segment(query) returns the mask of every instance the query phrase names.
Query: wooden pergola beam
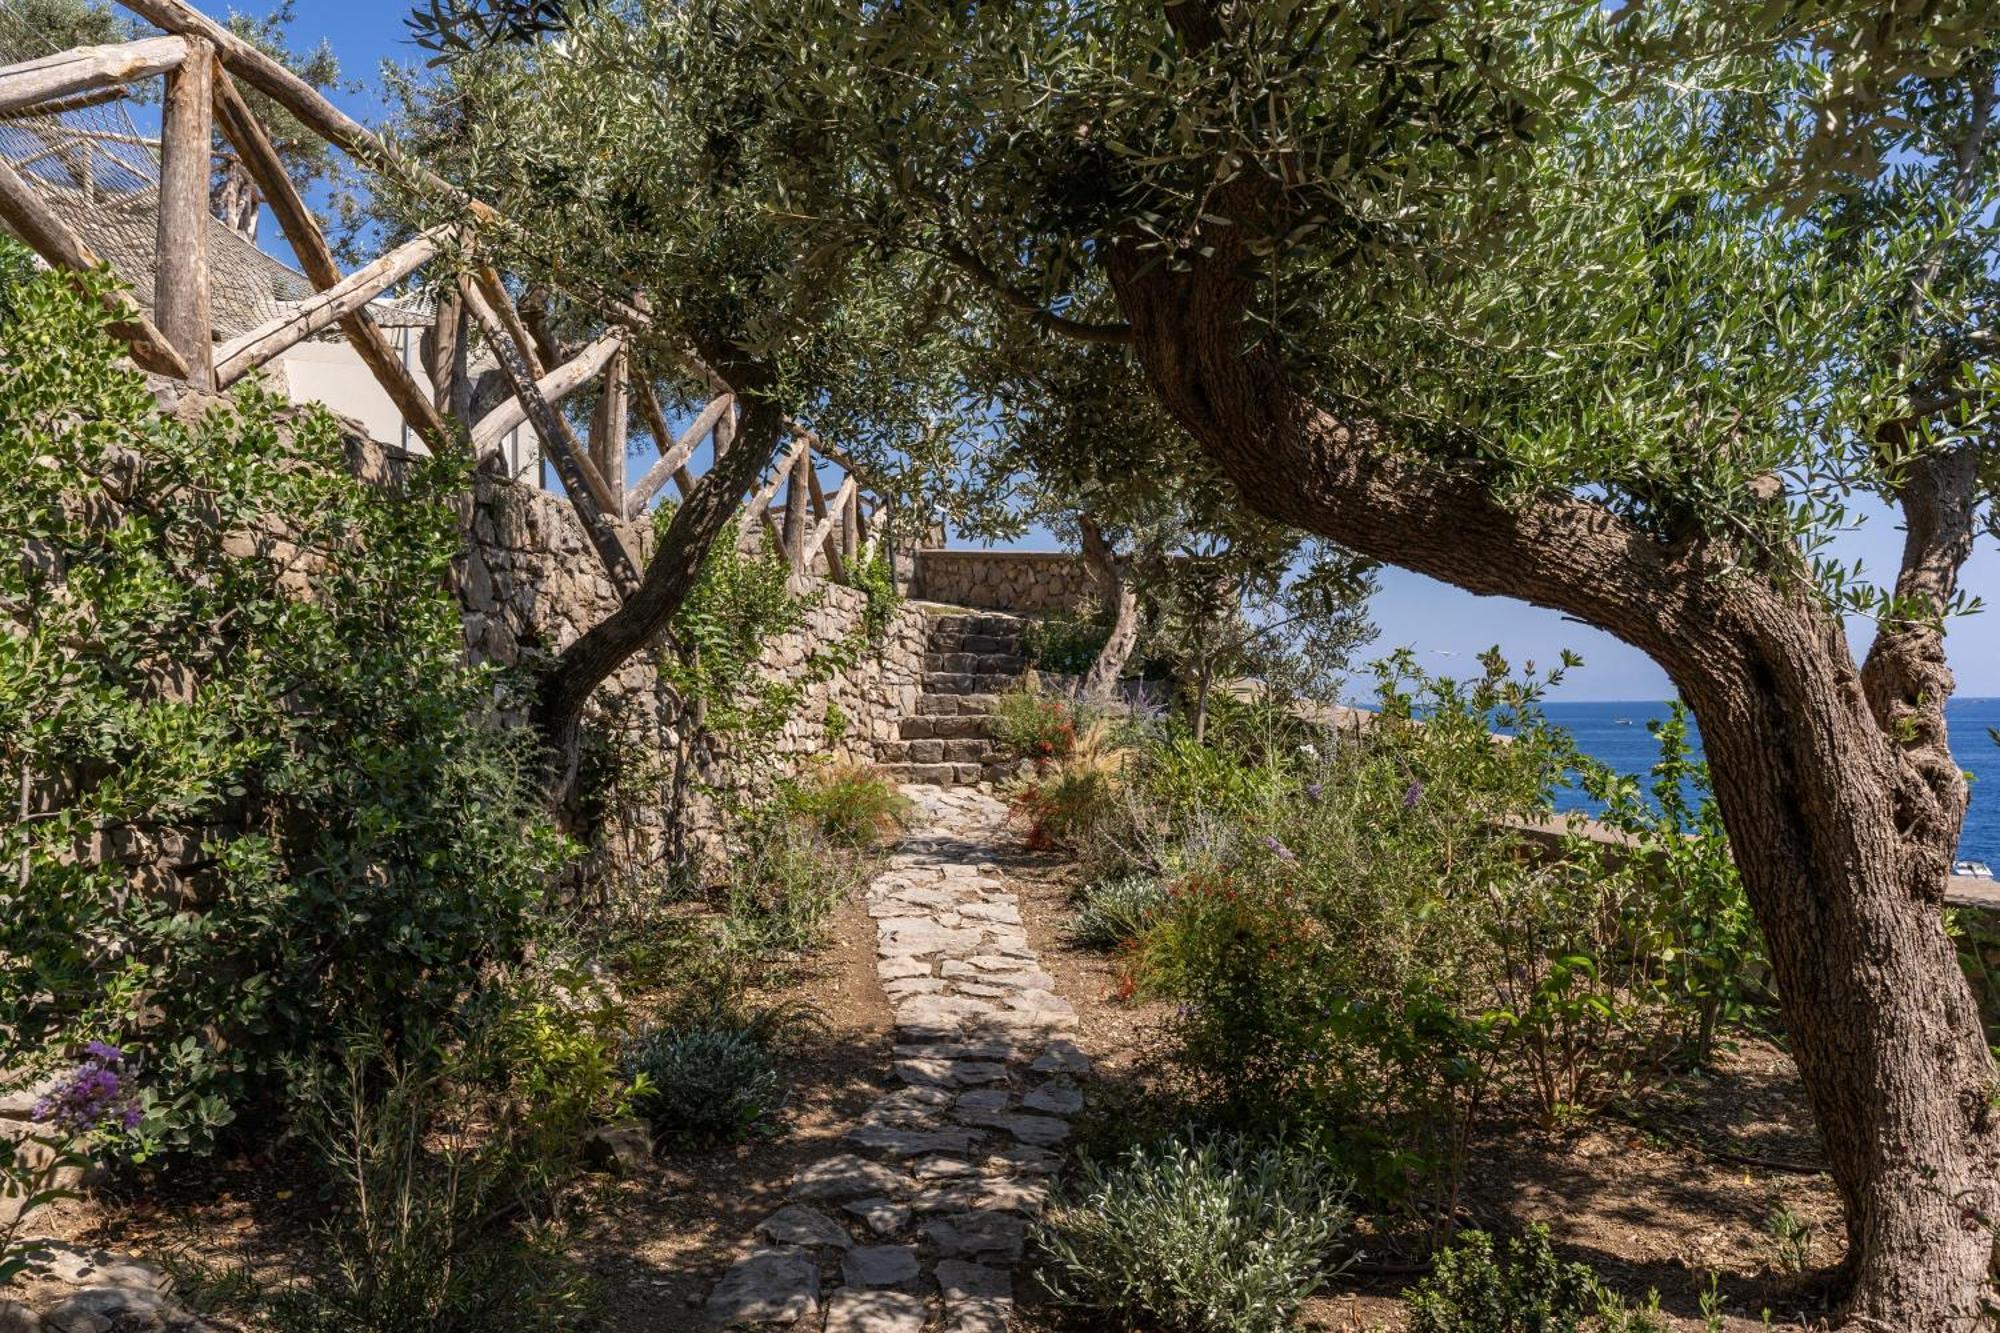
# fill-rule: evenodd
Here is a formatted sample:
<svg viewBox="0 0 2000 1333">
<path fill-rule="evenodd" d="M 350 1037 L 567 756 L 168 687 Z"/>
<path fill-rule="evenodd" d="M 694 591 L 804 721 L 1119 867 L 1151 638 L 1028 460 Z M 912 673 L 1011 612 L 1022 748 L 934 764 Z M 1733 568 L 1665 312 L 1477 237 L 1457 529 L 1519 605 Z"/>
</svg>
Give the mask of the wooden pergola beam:
<svg viewBox="0 0 2000 1333">
<path fill-rule="evenodd" d="M 337 286 L 344 278 L 318 224 L 293 183 L 279 156 L 227 72 L 218 71 L 215 81 L 215 107 L 223 132 L 269 205 L 308 279 L 321 291 Z M 417 383 L 364 307 L 337 321 L 344 334 L 401 414 L 433 451 L 443 454 L 462 448 L 459 433 L 449 426 L 433 404 L 428 392 Z"/>
<path fill-rule="evenodd" d="M 0 68 L 0 115 L 166 73 L 181 65 L 189 54 L 189 43 L 183 36 L 169 35 L 116 44 L 78 47 L 49 56 Z"/>
<path fill-rule="evenodd" d="M 79 273 L 100 267 L 103 262 L 44 202 L 32 186 L 4 161 L 0 161 L 0 218 L 51 266 Z M 129 345 L 134 362 L 143 369 L 183 380 L 189 379 L 189 367 L 162 332 L 150 320 L 129 293 L 122 289 L 105 294 L 104 302 L 115 318 L 112 332 Z"/>
<path fill-rule="evenodd" d="M 462 281 L 461 290 L 467 305 L 482 326 L 504 377 L 521 403 L 555 465 L 571 503 L 621 598 L 629 596 L 640 586 L 637 565 L 610 517 L 615 511 L 608 502 L 605 485 L 590 463 L 581 441 L 538 390 L 535 376 L 502 318 L 473 281 Z"/>
<path fill-rule="evenodd" d="M 596 375 L 616 354 L 623 344 L 625 335 L 623 329 L 615 329 L 591 344 L 568 362 L 537 377 L 535 383 L 543 399 L 551 406 L 561 402 Z M 497 447 L 508 433 L 528 421 L 528 408 L 517 398 L 509 398 L 489 411 L 472 430 L 471 442 L 476 458 Z"/>
<path fill-rule="evenodd" d="M 427 262 L 454 229 L 449 225 L 427 231 L 341 280 L 310 300 L 227 343 L 216 352 L 216 382 L 225 386 L 307 338 L 365 308 L 374 297 Z"/>
<path fill-rule="evenodd" d="M 673 478 L 684 497 L 692 487 L 684 466 L 702 438 L 714 429 L 733 404 L 733 396 L 725 393 L 709 403 L 682 434 L 662 451 L 661 456 L 633 488 L 626 498 L 626 517 L 637 518 L 668 478 Z M 642 413 L 656 441 L 664 441 L 670 431 L 650 380 L 643 374 L 634 377 L 634 388 Z"/>
</svg>

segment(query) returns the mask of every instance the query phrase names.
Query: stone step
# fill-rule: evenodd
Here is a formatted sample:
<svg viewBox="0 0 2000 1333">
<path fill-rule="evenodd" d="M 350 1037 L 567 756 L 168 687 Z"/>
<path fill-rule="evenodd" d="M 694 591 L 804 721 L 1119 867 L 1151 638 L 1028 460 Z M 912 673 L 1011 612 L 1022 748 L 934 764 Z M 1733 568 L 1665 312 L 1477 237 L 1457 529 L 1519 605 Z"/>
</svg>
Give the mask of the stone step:
<svg viewBox="0 0 2000 1333">
<path fill-rule="evenodd" d="M 928 717 L 973 716 L 985 717 L 997 707 L 997 696 L 993 694 L 940 692 L 920 694 L 916 701 L 915 715 Z"/>
<path fill-rule="evenodd" d="M 967 673 L 1017 676 L 1024 672 L 1030 664 L 1027 658 L 1018 654 L 963 651 L 927 651 L 923 660 L 925 673 Z"/>
<path fill-rule="evenodd" d="M 945 739 L 921 738 L 878 742 L 874 748 L 877 762 L 889 763 L 924 764 L 988 763 L 1005 754 L 991 740 L 983 738 Z"/>
<path fill-rule="evenodd" d="M 1026 618 L 999 613 L 954 613 L 932 614 L 927 627 L 928 634 L 933 638 L 950 638 L 960 641 L 969 636 L 1002 639 L 1017 643 L 1029 623 Z"/>
<path fill-rule="evenodd" d="M 924 681 L 925 692 L 934 694 L 943 693 L 966 695 L 996 695 L 1019 685 L 1019 676 L 990 673 L 977 673 L 927 672 Z"/>
<path fill-rule="evenodd" d="M 991 723 L 985 714 L 929 716 L 923 715 L 903 717 L 899 722 L 900 737 L 905 740 L 935 739 L 946 740 L 958 740 L 990 737 Z M 978 696 L 938 696 L 947 699 L 964 699 Z"/>
<path fill-rule="evenodd" d="M 984 779 L 984 769 L 978 763 L 941 763 L 929 764 L 907 763 L 888 763 L 878 766 L 886 776 L 898 782 L 941 786 L 972 785 Z"/>
</svg>

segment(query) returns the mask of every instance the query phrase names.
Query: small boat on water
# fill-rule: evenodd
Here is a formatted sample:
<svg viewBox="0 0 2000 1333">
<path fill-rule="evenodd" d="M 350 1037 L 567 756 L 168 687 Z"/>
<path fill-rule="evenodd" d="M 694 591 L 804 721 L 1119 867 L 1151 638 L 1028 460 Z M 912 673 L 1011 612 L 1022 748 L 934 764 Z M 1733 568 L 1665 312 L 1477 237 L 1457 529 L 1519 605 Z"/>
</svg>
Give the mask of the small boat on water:
<svg viewBox="0 0 2000 1333">
<path fill-rule="evenodd" d="M 1981 878 L 1991 880 L 1995 878 L 1992 868 L 1982 860 L 1962 859 L 1954 862 L 1953 871 L 1954 876 Z"/>
</svg>

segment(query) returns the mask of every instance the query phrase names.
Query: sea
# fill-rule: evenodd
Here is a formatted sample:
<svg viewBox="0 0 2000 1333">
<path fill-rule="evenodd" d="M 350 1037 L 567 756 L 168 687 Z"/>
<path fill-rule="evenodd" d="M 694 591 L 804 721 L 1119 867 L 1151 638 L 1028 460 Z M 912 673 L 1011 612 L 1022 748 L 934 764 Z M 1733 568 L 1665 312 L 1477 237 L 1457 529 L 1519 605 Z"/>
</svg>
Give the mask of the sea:
<svg viewBox="0 0 2000 1333">
<path fill-rule="evenodd" d="M 2000 729 L 2000 698 L 1953 698 L 1946 707 L 1954 755 L 1962 768 L 1972 775 L 1971 800 L 1962 833 L 1959 858 L 1982 861 L 2000 871 L 2000 748 L 1988 729 Z M 1545 702 L 1541 707 L 1550 721 L 1570 732 L 1580 750 L 1618 772 L 1647 780 L 1658 756 L 1657 744 L 1646 723 L 1669 717 L 1669 706 L 1663 702 Z M 1557 808 L 1596 814 L 1602 807 L 1574 788 L 1558 793 Z M 1698 730 L 1691 726 L 1692 739 L 1699 745 Z"/>
</svg>

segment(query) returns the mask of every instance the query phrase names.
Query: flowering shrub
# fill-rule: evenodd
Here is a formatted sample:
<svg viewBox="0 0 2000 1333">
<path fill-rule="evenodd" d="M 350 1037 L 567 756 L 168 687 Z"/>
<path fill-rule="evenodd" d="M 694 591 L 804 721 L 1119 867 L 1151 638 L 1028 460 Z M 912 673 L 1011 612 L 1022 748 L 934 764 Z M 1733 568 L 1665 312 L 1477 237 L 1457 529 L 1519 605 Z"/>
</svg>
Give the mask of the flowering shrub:
<svg viewBox="0 0 2000 1333">
<path fill-rule="evenodd" d="M 35 1121 L 52 1124 L 70 1135 L 84 1136 L 103 1128 L 115 1127 L 129 1131 L 137 1128 L 143 1117 L 136 1094 L 126 1084 L 123 1068 L 124 1054 L 120 1049 L 99 1041 L 88 1042 L 83 1060 L 35 1103 L 31 1115 Z"/>
<path fill-rule="evenodd" d="M 78 1146 L 99 1134 L 129 1132 L 140 1124 L 140 1105 L 124 1069 L 124 1052 L 105 1043 L 93 1040 L 86 1045 L 83 1057 L 38 1098 L 31 1109 L 31 1122 L 46 1127 L 20 1138 L 0 1134 L 0 1212 L 9 1218 L 0 1228 L 0 1288 L 5 1286 L 40 1257 L 41 1247 L 18 1239 L 31 1212 L 70 1193 L 61 1185 L 65 1176 L 86 1166 L 89 1158 Z"/>
<path fill-rule="evenodd" d="M 1065 697 L 1022 688 L 999 695 L 992 717 L 993 736 L 1016 757 L 1033 761 L 1038 773 L 1046 772 L 1050 766 L 1070 756 L 1076 746 L 1079 720 L 1075 705 Z"/>
</svg>

